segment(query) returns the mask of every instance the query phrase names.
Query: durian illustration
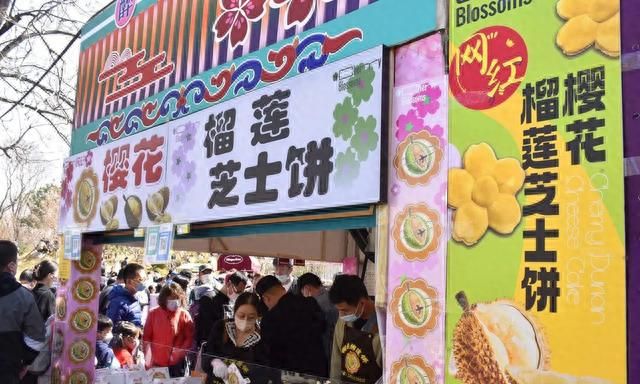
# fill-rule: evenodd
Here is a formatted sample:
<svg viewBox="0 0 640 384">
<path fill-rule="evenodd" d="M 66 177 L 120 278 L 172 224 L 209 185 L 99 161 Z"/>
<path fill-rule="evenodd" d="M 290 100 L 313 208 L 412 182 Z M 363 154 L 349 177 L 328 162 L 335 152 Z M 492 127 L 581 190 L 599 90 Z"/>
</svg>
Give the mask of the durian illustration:
<svg viewBox="0 0 640 384">
<path fill-rule="evenodd" d="M 394 162 L 399 177 L 410 185 L 426 184 L 433 177 L 437 174 L 440 169 L 443 156 L 442 150 L 439 146 L 439 139 L 430 135 L 427 131 L 422 131 L 409 135 L 401 144 L 400 142 Z"/>
<path fill-rule="evenodd" d="M 515 196 L 524 184 L 525 173 L 517 159 L 511 158 L 498 159 L 490 146 L 484 142 L 470 146 L 466 151 L 463 158 L 464 168 L 453 168 L 449 170 L 448 181 L 448 205 L 454 210 L 452 236 L 454 240 L 469 246 L 476 244 L 485 234 L 489 228 L 501 235 L 507 235 L 513 232 L 522 219 L 522 209 Z"/>
<path fill-rule="evenodd" d="M 82 171 L 81 175 L 76 183 L 73 195 L 73 203 L 74 219 L 76 223 L 89 226 L 96 214 L 98 202 L 100 200 L 98 184 L 98 177 L 91 167 Z"/>
<path fill-rule="evenodd" d="M 510 384 L 611 384 L 611 381 L 593 377 L 578 377 L 551 371 L 535 370 L 523 370 L 515 368 L 508 369 L 507 375 Z"/>
<path fill-rule="evenodd" d="M 150 220 L 155 223 L 160 224 L 166 223 L 170 223 L 172 219 L 170 215 L 165 212 L 170 200 L 170 191 L 168 187 L 163 187 L 158 191 L 151 194 L 148 198 L 146 202 L 146 208 L 147 214 Z"/>
<path fill-rule="evenodd" d="M 581 54 L 593 46 L 604 54 L 615 58 L 620 56 L 621 41 L 620 36 L 620 0 L 559 0 L 556 7 L 557 14 L 566 21 L 557 33 L 556 43 L 566 56 L 572 56 Z"/>
<path fill-rule="evenodd" d="M 423 337 L 430 331 L 436 327 L 440 309 L 437 300 L 437 291 L 432 287 L 428 285 L 426 281 L 420 279 L 416 280 L 407 279 L 401 285 L 394 289 L 390 308 L 394 310 L 393 319 L 394 325 L 398 328 L 407 336 Z"/>
<path fill-rule="evenodd" d="M 141 201 L 139 197 L 134 195 L 128 196 L 123 196 L 125 203 L 124 211 L 127 224 L 129 228 L 136 228 L 140 225 L 142 218 L 143 210 L 143 206 Z"/>
<path fill-rule="evenodd" d="M 393 231 L 393 237 L 395 241 L 396 248 L 407 260 L 426 260 L 434 251 L 438 249 L 440 237 L 442 233 L 442 229 L 439 220 L 439 216 L 437 212 L 429 208 L 424 204 L 408 206 L 396 216 Z"/>
<path fill-rule="evenodd" d="M 502 300 L 486 303 L 470 304 L 464 292 L 460 292 L 455 296 L 464 311 L 455 328 L 453 338 L 453 357 L 455 365 L 455 376 L 465 384 L 489 383 L 494 384 L 511 384 L 520 383 L 509 376 L 509 370 L 514 369 L 532 371 L 544 370 L 546 365 L 547 353 L 542 333 L 532 318 L 516 304 L 510 301 Z"/>
<path fill-rule="evenodd" d="M 434 369 L 424 362 L 421 356 L 404 356 L 400 359 L 392 364 L 391 373 L 391 383 L 396 384 L 436 384 L 436 375 Z"/>
<path fill-rule="evenodd" d="M 101 221 L 107 231 L 116 230 L 119 228 L 119 220 L 115 217 L 117 212 L 118 204 L 118 198 L 115 196 L 111 196 L 110 198 L 103 202 L 100 208 L 100 213 Z"/>
</svg>

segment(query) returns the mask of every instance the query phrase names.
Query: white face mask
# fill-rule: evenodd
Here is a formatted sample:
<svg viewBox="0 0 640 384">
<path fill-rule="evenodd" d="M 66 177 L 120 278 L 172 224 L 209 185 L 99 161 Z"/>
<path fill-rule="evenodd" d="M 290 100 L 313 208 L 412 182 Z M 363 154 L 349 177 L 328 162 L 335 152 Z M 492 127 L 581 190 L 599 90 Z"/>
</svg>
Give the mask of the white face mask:
<svg viewBox="0 0 640 384">
<path fill-rule="evenodd" d="M 289 275 L 276 275 L 277 279 L 283 284 L 289 283 L 290 277 Z"/>
<path fill-rule="evenodd" d="M 104 342 L 108 344 L 112 341 L 113 337 L 113 335 L 111 331 L 104 336 Z"/>
<path fill-rule="evenodd" d="M 167 303 L 167 310 L 174 312 L 177 311 L 180 305 L 180 301 L 178 300 L 168 300 Z"/>
<path fill-rule="evenodd" d="M 255 320 L 240 320 L 236 318 L 235 321 L 236 327 L 239 331 L 244 332 L 254 331 L 256 322 Z"/>
<path fill-rule="evenodd" d="M 211 285 L 213 282 L 213 276 L 210 274 L 205 274 L 200 277 L 200 280 L 203 285 Z"/>
<path fill-rule="evenodd" d="M 349 323 L 357 321 L 362 315 L 364 311 L 364 307 L 362 311 L 358 316 L 358 309 L 360 306 L 359 304 L 357 308 L 356 307 L 356 312 L 352 314 L 339 317 L 342 319 L 340 320 L 342 320 Z"/>
</svg>

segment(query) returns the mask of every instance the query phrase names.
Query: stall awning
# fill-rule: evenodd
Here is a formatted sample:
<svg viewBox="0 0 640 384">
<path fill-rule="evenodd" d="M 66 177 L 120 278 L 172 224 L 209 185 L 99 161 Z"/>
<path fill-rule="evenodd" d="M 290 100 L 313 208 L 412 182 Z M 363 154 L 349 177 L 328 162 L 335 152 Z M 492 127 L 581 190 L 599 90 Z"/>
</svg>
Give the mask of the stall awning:
<svg viewBox="0 0 640 384">
<path fill-rule="evenodd" d="M 349 233 L 350 229 L 375 227 L 375 207 L 367 206 L 318 211 L 296 214 L 257 218 L 250 220 L 198 224 L 192 225 L 192 231 L 188 235 L 177 236 L 172 247 L 176 250 L 271 257 L 280 257 L 304 260 L 311 260 L 331 262 L 341 262 L 345 257 L 358 255 L 358 246 Z M 143 239 L 133 238 L 131 231 L 106 234 L 99 239 L 104 243 L 117 243 L 137 247 L 143 247 Z"/>
</svg>

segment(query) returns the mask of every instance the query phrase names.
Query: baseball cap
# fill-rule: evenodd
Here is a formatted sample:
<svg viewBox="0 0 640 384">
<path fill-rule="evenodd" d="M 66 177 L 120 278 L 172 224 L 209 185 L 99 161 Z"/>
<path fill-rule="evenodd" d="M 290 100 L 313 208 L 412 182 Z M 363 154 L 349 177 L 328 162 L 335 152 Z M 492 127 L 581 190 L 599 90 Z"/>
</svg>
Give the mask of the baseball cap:
<svg viewBox="0 0 640 384">
<path fill-rule="evenodd" d="M 200 265 L 198 269 L 200 274 L 204 272 L 207 271 L 210 273 L 214 272 L 213 271 L 213 267 L 209 265 Z"/>
</svg>

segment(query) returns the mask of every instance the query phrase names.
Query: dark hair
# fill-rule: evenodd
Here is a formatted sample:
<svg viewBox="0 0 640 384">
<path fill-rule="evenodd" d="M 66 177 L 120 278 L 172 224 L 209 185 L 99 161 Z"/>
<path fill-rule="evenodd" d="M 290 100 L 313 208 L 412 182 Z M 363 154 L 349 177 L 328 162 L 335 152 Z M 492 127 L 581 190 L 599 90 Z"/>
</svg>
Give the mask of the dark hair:
<svg viewBox="0 0 640 384">
<path fill-rule="evenodd" d="M 186 292 L 188 288 L 189 282 L 184 276 L 178 275 L 171 279 L 180 286 L 184 292 Z"/>
<path fill-rule="evenodd" d="M 352 275 L 338 275 L 335 279 L 333 284 L 329 292 L 329 298 L 332 304 L 337 305 L 335 304 L 345 303 L 352 306 L 356 306 L 361 299 L 368 298 L 368 293 L 363 281 L 359 277 Z"/>
<path fill-rule="evenodd" d="M 0 270 L 5 269 L 9 264 L 13 262 L 17 263 L 18 255 L 18 249 L 15 243 L 8 240 L 0 240 Z"/>
<path fill-rule="evenodd" d="M 261 278 L 256 285 L 255 291 L 259 296 L 263 296 L 267 292 L 275 287 L 283 287 L 282 283 L 273 275 L 269 275 Z"/>
<path fill-rule="evenodd" d="M 119 280 L 124 281 L 124 268 L 121 268 L 117 274 L 116 276 L 116 280 Z"/>
<path fill-rule="evenodd" d="M 323 286 L 321 279 L 316 275 L 312 273 L 305 273 L 299 277 L 297 281 L 299 291 L 300 290 L 301 290 L 306 286 L 311 286 L 317 288 L 319 288 Z"/>
<path fill-rule="evenodd" d="M 34 278 L 33 277 L 33 270 L 31 269 L 26 269 L 20 274 L 19 281 L 25 281 L 29 283 L 33 282 Z"/>
<path fill-rule="evenodd" d="M 166 310 L 168 298 L 173 295 L 178 296 L 183 301 L 185 296 L 185 291 L 177 283 L 173 282 L 163 287 L 159 293 L 158 300 L 158 305 Z"/>
<path fill-rule="evenodd" d="M 242 283 L 248 284 L 248 279 L 246 275 L 240 272 L 236 271 L 234 271 L 226 276 L 226 281 L 230 281 L 234 286 L 240 285 Z"/>
<path fill-rule="evenodd" d="M 112 320 L 108 317 L 104 315 L 99 315 L 98 318 L 97 332 L 102 332 L 107 329 L 112 328 L 113 328 L 113 324 Z"/>
<path fill-rule="evenodd" d="M 114 336 L 113 340 L 111 344 L 114 349 L 120 349 L 124 348 L 124 338 L 129 336 L 132 337 L 140 337 L 140 329 L 130 322 L 123 321 L 118 323 L 115 327 L 113 332 Z"/>
<path fill-rule="evenodd" d="M 144 270 L 144 268 L 141 264 L 131 263 L 126 265 L 123 269 L 123 280 L 125 281 L 130 280 L 136 278 L 137 273 L 142 270 Z"/>
<path fill-rule="evenodd" d="M 238 310 L 240 306 L 245 305 L 250 305 L 255 307 L 257 312 L 259 309 L 259 305 L 260 301 L 259 297 L 255 294 L 250 292 L 246 292 L 239 295 L 235 302 L 234 307 L 234 314 Z"/>
<path fill-rule="evenodd" d="M 191 280 L 192 278 L 192 273 L 190 271 L 186 270 L 182 270 L 181 272 L 180 270 L 179 276 L 185 277 L 187 280 Z"/>
<path fill-rule="evenodd" d="M 107 281 L 107 286 L 110 286 L 116 283 L 116 280 L 113 278 L 109 278 Z"/>
<path fill-rule="evenodd" d="M 48 260 L 43 260 L 34 267 L 33 278 L 37 281 L 42 281 L 48 277 L 52 273 L 57 272 L 58 268 L 56 264 Z"/>
</svg>

